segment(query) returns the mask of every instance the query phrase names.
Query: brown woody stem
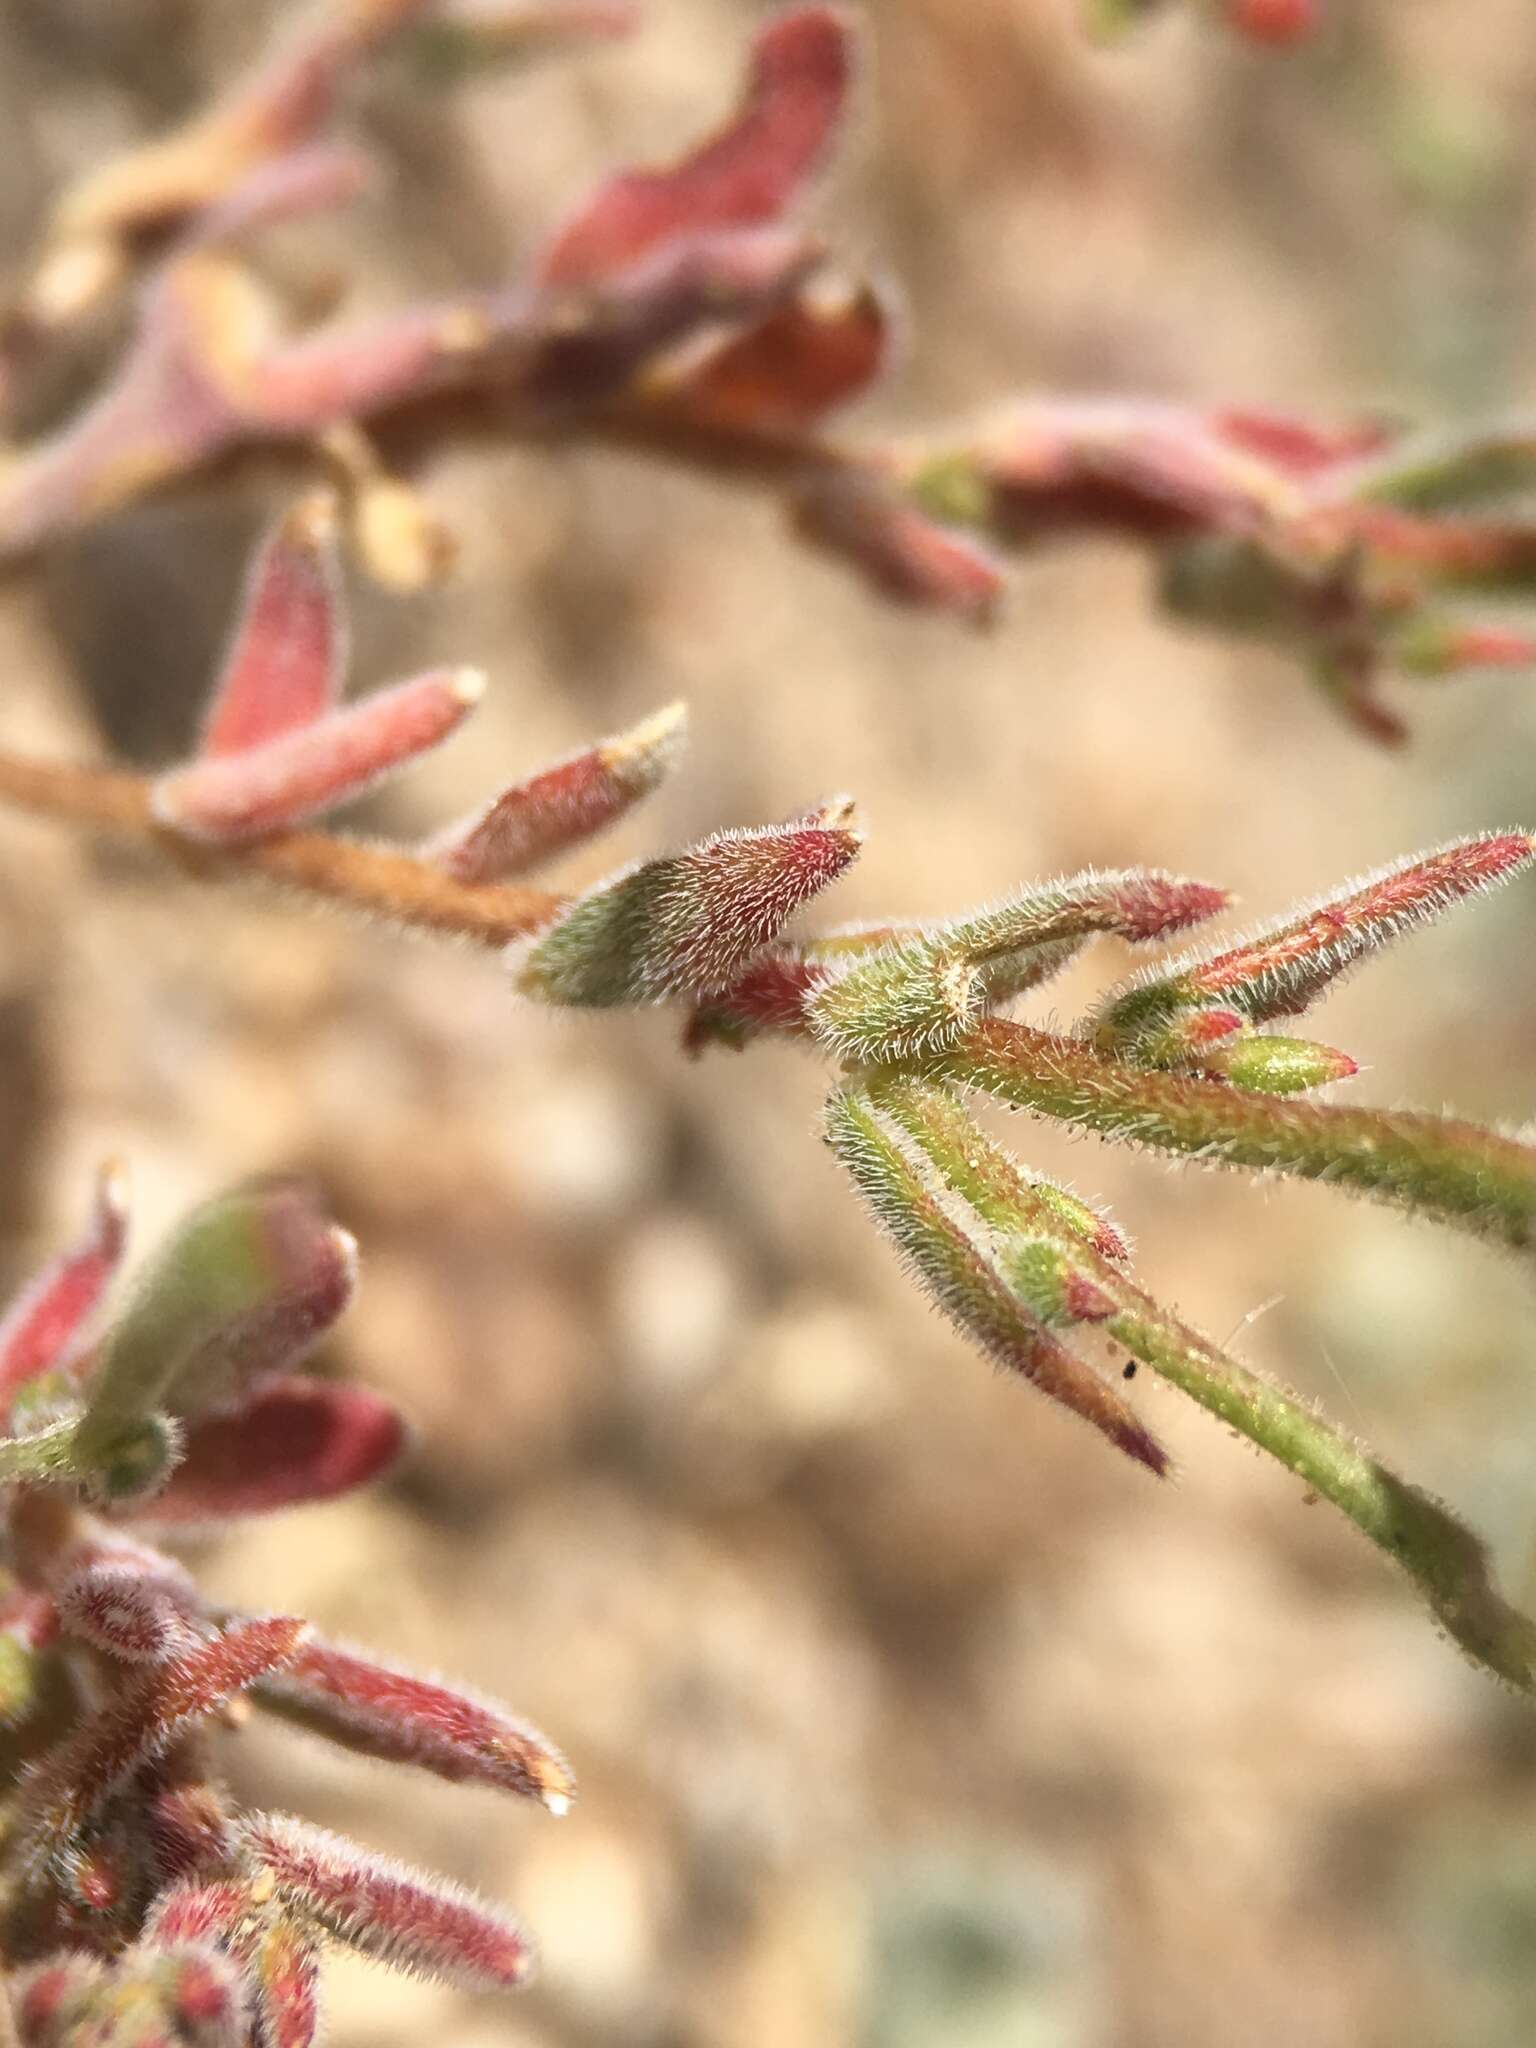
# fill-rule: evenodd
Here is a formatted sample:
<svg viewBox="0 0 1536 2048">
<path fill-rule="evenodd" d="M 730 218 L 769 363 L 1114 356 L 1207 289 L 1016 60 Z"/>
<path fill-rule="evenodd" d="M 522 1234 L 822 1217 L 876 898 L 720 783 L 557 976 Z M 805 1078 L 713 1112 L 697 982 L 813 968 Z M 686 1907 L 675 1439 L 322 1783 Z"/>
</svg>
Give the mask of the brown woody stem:
<svg viewBox="0 0 1536 2048">
<path fill-rule="evenodd" d="M 193 874 L 210 879 L 242 878 L 264 881 L 416 929 L 463 936 L 494 950 L 542 928 L 558 914 L 567 899 L 555 893 L 516 886 L 462 884 L 429 862 L 403 852 L 321 832 L 289 831 L 223 849 L 192 845 L 160 825 L 151 812 L 149 779 L 126 770 L 33 762 L 0 752 L 0 798 L 35 814 L 116 833 L 151 843 Z"/>
</svg>

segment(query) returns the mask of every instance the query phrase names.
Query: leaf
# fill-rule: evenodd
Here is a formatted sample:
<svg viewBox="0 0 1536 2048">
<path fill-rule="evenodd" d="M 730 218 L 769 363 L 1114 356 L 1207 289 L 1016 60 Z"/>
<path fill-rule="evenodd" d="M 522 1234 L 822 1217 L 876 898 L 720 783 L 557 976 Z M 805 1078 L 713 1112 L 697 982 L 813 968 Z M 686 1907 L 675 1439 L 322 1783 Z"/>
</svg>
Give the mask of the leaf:
<svg viewBox="0 0 1536 2048">
<path fill-rule="evenodd" d="M 927 1072 L 1039 1114 L 1153 1149 L 1238 1167 L 1321 1181 L 1454 1226 L 1518 1251 L 1536 1247 L 1536 1148 L 1455 1118 L 1273 1098 L 1193 1075 L 1144 1071 L 1076 1041 L 995 1016 L 931 1062 Z"/>
<path fill-rule="evenodd" d="M 76 1359 L 121 1258 L 126 1235 L 127 1189 L 125 1173 L 115 1161 L 99 1171 L 94 1211 L 82 1239 L 27 1287 L 0 1320 L 0 1418 L 6 1418 L 18 1392 L 42 1375 L 68 1366 Z"/>
<path fill-rule="evenodd" d="M 804 5 L 776 16 L 761 30 L 754 45 L 743 105 L 724 129 L 668 169 L 621 171 L 598 189 L 552 239 L 537 267 L 542 282 L 558 285 L 586 282 L 626 267 L 663 243 L 707 231 L 771 224 L 783 216 L 818 169 L 841 126 L 850 80 L 852 35 L 845 17 L 830 7 Z"/>
<path fill-rule="evenodd" d="M 242 1621 L 168 1661 L 147 1667 L 48 1751 L 26 1778 L 20 1798 L 20 1833 L 34 1850 L 57 1854 L 133 1773 L 165 1752 L 178 1735 L 296 1654 L 308 1625 L 289 1616 Z"/>
<path fill-rule="evenodd" d="M 1168 1470 L 1168 1457 L 1120 1394 L 1067 1348 L 1034 1306 L 1021 1301 L 999 1270 L 996 1245 L 979 1217 L 963 1217 L 884 1125 L 866 1090 L 855 1086 L 833 1094 L 826 1111 L 825 1136 L 878 1224 L 893 1241 L 909 1270 L 942 1311 L 986 1354 L 1092 1424 L 1119 1449 L 1160 1476 Z"/>
<path fill-rule="evenodd" d="M 330 1936 L 389 1965 L 470 1991 L 517 1988 L 528 1979 L 534 1959 L 526 1938 L 514 1924 L 456 1886 L 424 1876 L 290 1817 L 267 1814 L 248 1817 L 240 1827 L 246 1850 L 272 1880 L 280 1898 Z"/>
<path fill-rule="evenodd" d="M 1405 862 L 1392 864 L 1341 892 L 1278 921 L 1238 945 L 1203 957 L 1195 955 L 1145 974 L 1107 998 L 1096 1025 L 1096 1041 L 1105 1048 L 1136 1041 L 1141 1034 L 1159 1029 L 1181 1011 L 1221 1005 L 1257 1024 L 1302 1013 L 1330 983 L 1369 954 L 1467 898 L 1509 878 L 1536 861 L 1536 843 L 1525 833 L 1506 832 L 1471 836 Z"/>
<path fill-rule="evenodd" d="M 833 277 L 817 279 L 788 302 L 695 362 L 685 358 L 675 375 L 648 385 L 648 396 L 661 397 L 692 420 L 719 428 L 782 433 L 807 428 L 872 385 L 884 368 L 889 350 L 891 315 L 877 288 Z"/>
<path fill-rule="evenodd" d="M 346 1747 L 383 1760 L 412 1764 L 450 1782 L 478 1782 L 538 1800 L 558 1815 L 568 1810 L 575 1782 L 564 1759 L 538 1731 L 495 1703 L 403 1671 L 345 1647 L 319 1640 L 307 1644 L 285 1670 L 256 1687 L 258 1702 L 279 1715 Z"/>
<path fill-rule="evenodd" d="M 153 815 L 166 827 L 193 839 L 221 845 L 262 837 L 353 800 L 449 737 L 482 697 L 486 680 L 478 670 L 433 671 L 383 690 L 237 753 L 199 759 L 159 777 L 152 790 Z"/>
<path fill-rule="evenodd" d="M 409 1440 L 404 1420 L 390 1402 L 366 1389 L 281 1377 L 267 1382 L 238 1406 L 195 1418 L 186 1429 L 181 1459 L 156 1497 L 131 1510 L 134 1517 L 160 1526 L 220 1521 L 333 1499 L 373 1481 L 397 1463 Z"/>
<path fill-rule="evenodd" d="M 1480 1541 L 1432 1497 L 1403 1481 L 1285 1390 L 1241 1366 L 1152 1300 L 1115 1261 L 1103 1257 L 1085 1233 L 1057 1234 L 1048 1203 L 944 1089 L 896 1075 L 875 1085 L 873 1104 L 922 1150 L 952 1193 L 1000 1233 L 1011 1233 L 1003 1268 L 1018 1285 L 1051 1290 L 1061 1315 L 1083 1314 L 1112 1339 L 1326 1496 L 1412 1578 L 1438 1618 L 1465 1653 L 1523 1691 L 1536 1691 L 1536 1625 L 1503 1601 L 1492 1581 L 1488 1555 Z"/>
<path fill-rule="evenodd" d="M 488 806 L 432 841 L 424 851 L 457 880 L 473 886 L 523 875 L 604 830 L 655 789 L 674 768 L 686 743 L 686 707 L 676 703 L 614 738 L 573 754 L 526 781 L 505 789 Z"/>
<path fill-rule="evenodd" d="M 799 537 L 846 559 L 884 596 L 909 605 L 953 613 L 968 623 L 984 627 L 992 622 L 1006 584 L 1000 563 L 983 541 L 939 522 L 903 496 L 894 483 L 877 474 L 848 470 L 826 474 L 801 486 L 791 499 L 791 520 Z"/>
<path fill-rule="evenodd" d="M 807 994 L 804 1014 L 818 1039 L 841 1058 L 859 1063 L 920 1058 L 956 1042 L 990 1003 L 1029 986 L 1042 951 L 1050 969 L 1059 963 L 1061 947 L 1096 932 L 1114 932 L 1134 942 L 1156 938 L 1210 916 L 1228 901 L 1224 891 L 1157 871 L 1128 870 L 1110 873 L 1090 872 L 1026 890 L 1001 904 L 897 940 L 860 959 Z"/>
<path fill-rule="evenodd" d="M 250 571 L 242 609 L 206 720 L 199 753 L 210 760 L 239 755 L 261 744 L 316 723 L 335 706 L 347 665 L 346 623 L 342 606 L 336 545 L 338 510 L 334 493 L 324 491 L 307 496 L 292 507 L 260 549 Z"/>
</svg>

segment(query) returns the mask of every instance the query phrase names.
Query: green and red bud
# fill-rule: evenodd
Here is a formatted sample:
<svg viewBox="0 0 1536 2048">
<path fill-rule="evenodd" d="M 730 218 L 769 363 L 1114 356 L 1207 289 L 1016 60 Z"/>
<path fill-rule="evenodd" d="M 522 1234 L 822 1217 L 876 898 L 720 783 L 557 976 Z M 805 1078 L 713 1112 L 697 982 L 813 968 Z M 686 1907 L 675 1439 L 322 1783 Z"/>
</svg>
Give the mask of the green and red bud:
<svg viewBox="0 0 1536 2048">
<path fill-rule="evenodd" d="M 641 863 L 575 900 L 546 933 L 515 953 L 518 987 L 545 1002 L 586 1007 L 646 1004 L 728 988 L 799 907 L 838 877 L 856 856 L 862 839 L 850 800 L 841 799 L 784 825 L 717 834 L 690 848 Z"/>
</svg>

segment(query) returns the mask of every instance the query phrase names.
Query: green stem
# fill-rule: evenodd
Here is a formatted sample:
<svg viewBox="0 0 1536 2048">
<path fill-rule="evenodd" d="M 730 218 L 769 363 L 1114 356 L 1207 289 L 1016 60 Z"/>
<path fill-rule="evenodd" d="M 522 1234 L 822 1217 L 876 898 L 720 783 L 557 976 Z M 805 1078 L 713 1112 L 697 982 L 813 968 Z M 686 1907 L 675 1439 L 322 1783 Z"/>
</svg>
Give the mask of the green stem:
<svg viewBox="0 0 1536 2048">
<path fill-rule="evenodd" d="M 1084 1043 L 1004 1019 L 988 1018 L 956 1045 L 925 1064 L 925 1073 L 992 1094 L 1011 1105 L 1153 1149 L 1257 1171 L 1267 1171 L 1346 1186 L 1384 1203 L 1451 1223 L 1476 1235 L 1521 1251 L 1536 1247 L 1536 1149 L 1468 1122 L 1421 1113 L 1366 1109 L 1265 1096 L 1205 1078 L 1146 1071 L 1102 1055 Z"/>
<path fill-rule="evenodd" d="M 1237 1363 L 1161 1306 L 1082 1238 L 1056 1224 L 1055 1241 L 1083 1279 L 1114 1306 L 1114 1315 L 1095 1323 L 1129 1352 L 1294 1473 L 1334 1505 L 1413 1579 L 1436 1616 L 1467 1654 L 1524 1692 L 1536 1692 L 1536 1624 L 1506 1603 L 1493 1584 L 1488 1553 L 1479 1539 L 1428 1494 L 1404 1481 L 1292 1395 Z M 948 1090 L 892 1076 L 873 1083 L 869 1099 L 923 1149 L 947 1183 L 993 1228 L 1043 1234 L 1052 1231 L 1052 1211 L 1003 1150 L 983 1134 Z"/>
</svg>

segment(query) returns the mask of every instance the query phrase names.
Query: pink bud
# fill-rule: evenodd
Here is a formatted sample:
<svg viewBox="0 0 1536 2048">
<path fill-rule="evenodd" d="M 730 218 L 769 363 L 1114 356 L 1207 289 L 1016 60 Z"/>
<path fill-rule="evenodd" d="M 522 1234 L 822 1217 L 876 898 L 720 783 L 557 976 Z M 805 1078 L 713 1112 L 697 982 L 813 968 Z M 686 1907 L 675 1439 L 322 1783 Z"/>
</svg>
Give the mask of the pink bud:
<svg viewBox="0 0 1536 2048">
<path fill-rule="evenodd" d="M 259 550 L 250 572 L 241 615 L 207 716 L 200 753 L 209 759 L 234 756 L 312 724 L 334 708 L 346 664 L 345 629 L 336 552 L 337 508 L 333 493 L 311 494 L 292 508 Z"/>
<path fill-rule="evenodd" d="M 208 1783 L 195 1782 L 187 1784 L 172 1784 L 155 1791 L 150 1800 L 145 1825 L 157 1880 L 164 1885 L 182 1885 L 212 1868 L 227 1867 L 234 1850 L 228 1816 L 218 1792 Z"/>
<path fill-rule="evenodd" d="M 218 1882 L 209 1884 L 178 1886 L 161 1894 L 152 1909 L 145 1927 L 148 1938 L 167 1944 L 208 1940 L 229 1935 L 251 1908 L 248 1887 L 232 1882 Z"/>
<path fill-rule="evenodd" d="M 728 987 L 803 903 L 843 872 L 862 844 L 850 799 L 842 799 L 781 826 L 718 833 L 694 846 L 633 867 L 576 900 L 547 932 L 519 954 L 519 987 L 548 1003 L 595 1007 L 654 1002 Z"/>
<path fill-rule="evenodd" d="M 1190 1011 L 1172 1021 L 1166 1031 L 1171 1040 L 1176 1039 L 1183 1049 L 1193 1052 L 1218 1044 L 1244 1029 L 1244 1020 L 1238 1012 L 1228 1008 L 1215 1007 Z"/>
<path fill-rule="evenodd" d="M 184 1953 L 175 1959 L 175 1977 L 170 1989 L 170 2001 L 178 2021 L 186 2028 L 212 2027 L 231 2018 L 238 2012 L 241 2001 L 228 1964 L 212 1952 L 200 1953 Z"/>
<path fill-rule="evenodd" d="M 74 2017 L 83 2017 L 82 2004 L 98 1991 L 106 1974 L 106 1965 L 96 1957 L 78 1952 L 56 1962 L 44 1964 L 24 1980 L 15 1999 L 15 2014 L 23 2048 L 71 2048 L 71 2040 L 78 2038 L 74 2025 Z"/>
<path fill-rule="evenodd" d="M 484 677 L 476 670 L 434 671 L 372 695 L 238 754 L 198 760 L 160 776 L 152 791 L 153 814 L 165 827 L 196 840 L 225 845 L 263 837 L 354 799 L 449 736 L 483 695 Z"/>
<path fill-rule="evenodd" d="M 1213 1048 L 1206 1056 L 1205 1071 L 1227 1078 L 1234 1086 L 1269 1095 L 1283 1096 L 1303 1093 L 1353 1076 L 1359 1072 L 1358 1063 L 1342 1050 L 1310 1041 L 1249 1032 Z"/>
<path fill-rule="evenodd" d="M 766 1031 L 807 1038 L 811 1031 L 804 1012 L 807 998 L 828 979 L 832 971 L 827 964 L 808 958 L 801 948 L 790 943 L 764 949 L 730 986 L 705 999 L 692 1011 L 683 1033 L 684 1049 L 693 1057 L 716 1043 L 739 1050 L 753 1037 Z"/>
</svg>

